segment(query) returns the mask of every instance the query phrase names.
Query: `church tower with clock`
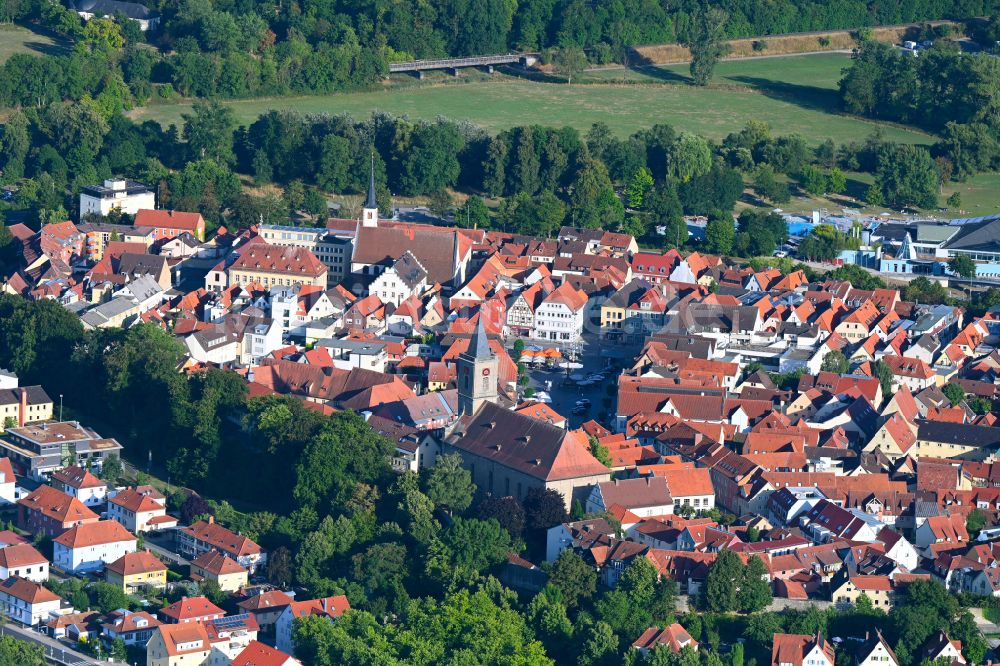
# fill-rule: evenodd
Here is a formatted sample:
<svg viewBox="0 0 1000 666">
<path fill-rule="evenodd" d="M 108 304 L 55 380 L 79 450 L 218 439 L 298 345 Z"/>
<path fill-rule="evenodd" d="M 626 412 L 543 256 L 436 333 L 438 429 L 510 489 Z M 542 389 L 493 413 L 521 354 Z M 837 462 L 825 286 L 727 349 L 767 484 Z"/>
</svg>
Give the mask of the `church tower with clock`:
<svg viewBox="0 0 1000 666">
<path fill-rule="evenodd" d="M 488 335 L 485 328 L 484 316 L 481 311 L 476 330 L 470 340 L 468 349 L 457 357 L 458 411 L 460 415 L 473 415 L 483 402 L 498 402 L 498 379 L 499 359 L 490 347 Z"/>
</svg>

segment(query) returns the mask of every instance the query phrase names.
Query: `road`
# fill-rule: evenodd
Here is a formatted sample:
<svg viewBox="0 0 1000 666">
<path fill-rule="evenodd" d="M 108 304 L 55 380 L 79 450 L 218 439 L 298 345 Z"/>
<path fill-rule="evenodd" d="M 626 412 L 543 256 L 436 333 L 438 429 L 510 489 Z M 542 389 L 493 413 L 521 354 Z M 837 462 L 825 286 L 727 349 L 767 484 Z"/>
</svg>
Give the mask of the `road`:
<svg viewBox="0 0 1000 666">
<path fill-rule="evenodd" d="M 43 634 L 11 624 L 0 626 L 0 634 L 11 636 L 17 639 L 42 646 L 45 650 L 45 657 L 49 663 L 67 666 L 103 666 L 107 665 L 114 666 L 130 666 L 123 662 L 98 661 L 94 658 L 69 648 L 55 639 Z"/>
</svg>

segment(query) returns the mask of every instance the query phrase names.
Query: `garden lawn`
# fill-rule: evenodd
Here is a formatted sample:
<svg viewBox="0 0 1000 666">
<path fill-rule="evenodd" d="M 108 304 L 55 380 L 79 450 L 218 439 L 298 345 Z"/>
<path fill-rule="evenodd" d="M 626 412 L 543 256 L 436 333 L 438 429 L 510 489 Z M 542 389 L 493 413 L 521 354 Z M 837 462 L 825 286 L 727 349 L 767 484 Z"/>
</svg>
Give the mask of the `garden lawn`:
<svg viewBox="0 0 1000 666">
<path fill-rule="evenodd" d="M 61 52 L 66 49 L 66 44 L 55 41 L 52 37 L 37 33 L 15 24 L 0 24 L 0 64 L 16 53 L 50 54 Z"/>
</svg>

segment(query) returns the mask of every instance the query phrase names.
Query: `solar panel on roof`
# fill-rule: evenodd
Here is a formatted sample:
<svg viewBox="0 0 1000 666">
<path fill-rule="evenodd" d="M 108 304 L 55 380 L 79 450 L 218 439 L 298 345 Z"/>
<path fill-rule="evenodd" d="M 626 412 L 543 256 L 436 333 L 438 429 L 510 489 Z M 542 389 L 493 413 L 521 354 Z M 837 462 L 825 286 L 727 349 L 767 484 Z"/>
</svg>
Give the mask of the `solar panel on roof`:
<svg viewBox="0 0 1000 666">
<path fill-rule="evenodd" d="M 237 628 L 246 624 L 250 614 L 239 614 L 241 615 L 228 616 L 211 621 L 214 626 L 219 629 L 232 629 Z"/>
</svg>

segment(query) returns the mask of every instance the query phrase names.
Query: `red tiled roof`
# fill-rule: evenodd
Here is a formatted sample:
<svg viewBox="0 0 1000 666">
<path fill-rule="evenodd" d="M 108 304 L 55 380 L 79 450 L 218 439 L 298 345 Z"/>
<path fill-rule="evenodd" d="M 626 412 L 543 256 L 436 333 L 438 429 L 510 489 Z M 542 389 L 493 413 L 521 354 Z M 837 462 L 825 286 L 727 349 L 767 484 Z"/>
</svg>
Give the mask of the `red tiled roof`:
<svg viewBox="0 0 1000 666">
<path fill-rule="evenodd" d="M 107 484 L 87 470 L 79 466 L 71 466 L 57 471 L 52 474 L 52 479 L 60 482 L 75 489 L 94 488 L 106 487 Z"/>
<path fill-rule="evenodd" d="M 135 227 L 151 227 L 177 229 L 196 233 L 200 222 L 203 226 L 204 221 L 200 213 L 168 210 L 157 210 L 141 209 L 135 215 Z"/>
<path fill-rule="evenodd" d="M 21 544 L 10 545 L 0 549 L 0 566 L 8 569 L 15 568 L 22 566 L 40 564 L 47 564 L 48 560 L 30 544 L 25 543 Z"/>
<path fill-rule="evenodd" d="M 215 616 L 225 616 L 225 611 L 214 604 L 203 596 L 190 598 L 186 597 L 160 610 L 160 614 L 179 622 L 182 622 Z"/>
<path fill-rule="evenodd" d="M 130 541 L 137 541 L 137 537 L 127 530 L 119 523 L 113 520 L 104 520 L 99 522 L 87 523 L 75 526 L 56 538 L 53 542 L 72 549 L 114 543 Z"/>
<path fill-rule="evenodd" d="M 327 267 L 315 257 L 312 252 L 305 248 L 277 246 L 264 243 L 258 243 L 249 246 L 230 267 L 229 271 L 238 270 L 256 272 L 277 273 L 299 276 L 317 277 L 327 272 Z"/>
<path fill-rule="evenodd" d="M 100 517 L 84 505 L 81 501 L 54 488 L 42 485 L 20 500 L 19 504 L 28 510 L 37 511 L 54 520 L 64 523 L 79 521 L 97 521 Z"/>
<path fill-rule="evenodd" d="M 138 492 L 132 488 L 127 488 L 114 496 L 109 502 L 135 513 L 148 512 L 161 510 L 165 511 L 164 506 L 160 504 L 147 495 Z"/>
<path fill-rule="evenodd" d="M 288 655 L 254 639 L 237 655 L 232 659 L 231 666 L 288 666 L 301 663 Z"/>
<path fill-rule="evenodd" d="M 223 552 L 240 556 L 252 555 L 261 553 L 260 546 L 246 536 L 239 535 L 220 525 L 202 520 L 182 529 L 187 534 L 219 549 Z"/>
<path fill-rule="evenodd" d="M 197 567 L 217 576 L 240 573 L 244 573 L 248 570 L 236 562 L 236 561 L 213 549 L 203 553 L 191 561 L 192 567 Z"/>
<path fill-rule="evenodd" d="M 27 579 L 16 576 L 11 576 L 0 583 L 0 593 L 8 594 L 29 604 L 34 604 L 57 601 L 61 598 L 43 586 Z"/>
<path fill-rule="evenodd" d="M 129 576 L 137 574 L 164 571 L 168 568 L 157 557 L 148 551 L 141 551 L 133 553 L 127 553 L 117 560 L 111 563 L 106 565 L 106 569 L 124 576 Z"/>
</svg>

